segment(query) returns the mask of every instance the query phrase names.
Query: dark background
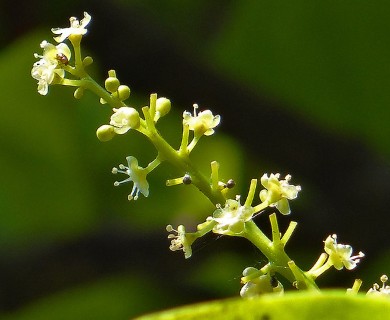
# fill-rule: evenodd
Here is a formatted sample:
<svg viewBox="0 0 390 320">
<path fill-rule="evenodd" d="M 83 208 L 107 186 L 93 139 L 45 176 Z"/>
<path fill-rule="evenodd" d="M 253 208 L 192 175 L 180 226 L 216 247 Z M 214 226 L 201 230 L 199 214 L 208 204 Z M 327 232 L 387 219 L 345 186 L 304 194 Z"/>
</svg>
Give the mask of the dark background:
<svg viewBox="0 0 390 320">
<path fill-rule="evenodd" d="M 50 87 L 49 96 L 43 97 L 36 92 L 36 84 L 30 76 L 34 52 L 40 53 L 39 43 L 44 39 L 51 41 L 50 27 L 66 27 L 70 16 L 81 18 L 84 10 L 93 15 L 82 48 L 95 59 L 90 73 L 103 82 L 108 69 L 116 69 L 119 79 L 132 89 L 130 105 L 138 108 L 147 104 L 149 94 L 155 92 L 172 100 L 173 112 L 161 121 L 161 130 L 173 144 L 179 145 L 181 114 L 195 103 L 223 117 L 216 135 L 203 140 L 193 157 L 207 174 L 210 160 L 220 160 L 222 179 L 236 179 L 236 193 L 245 195 L 251 178 L 258 178 L 265 172 L 292 173 L 292 183 L 302 185 L 302 192 L 292 205 L 292 216 L 280 217 L 282 231 L 291 219 L 300 223 L 286 251 L 304 268 L 310 268 L 322 251 L 322 242 L 329 234 L 337 233 L 340 241 L 366 253 L 366 258 L 354 272 L 329 270 L 320 280 L 320 286 L 347 288 L 358 277 L 364 280 L 363 288 L 367 289 L 384 273 L 389 272 L 388 231 L 390 136 L 389 62 L 390 58 L 389 21 L 390 6 L 387 1 L 345 1 L 341 2 L 269 1 L 98 1 L 18 2 L 3 0 L 0 6 L 0 96 L 1 100 L 0 135 L 2 176 L 0 190 L 0 319 L 40 319 L 55 315 L 60 319 L 122 319 L 143 313 L 192 302 L 238 295 L 240 272 L 247 266 L 260 266 L 265 260 L 250 244 L 240 239 L 208 236 L 195 244 L 193 257 L 186 261 L 180 253 L 169 252 L 165 224 L 184 224 L 191 228 L 212 213 L 213 207 L 196 192 L 183 187 L 165 188 L 164 180 L 179 175 L 173 168 L 162 166 L 150 175 L 150 197 L 129 203 L 125 200 L 131 186 L 113 188 L 112 167 L 124 162 L 127 155 L 135 155 L 143 166 L 153 159 L 154 150 L 135 134 L 121 136 L 108 143 L 100 143 L 95 136 L 96 128 L 108 122 L 111 111 L 90 93 L 78 102 L 72 98 L 73 91 L 68 88 Z M 269 218 L 265 215 L 255 220 L 267 231 Z"/>
</svg>

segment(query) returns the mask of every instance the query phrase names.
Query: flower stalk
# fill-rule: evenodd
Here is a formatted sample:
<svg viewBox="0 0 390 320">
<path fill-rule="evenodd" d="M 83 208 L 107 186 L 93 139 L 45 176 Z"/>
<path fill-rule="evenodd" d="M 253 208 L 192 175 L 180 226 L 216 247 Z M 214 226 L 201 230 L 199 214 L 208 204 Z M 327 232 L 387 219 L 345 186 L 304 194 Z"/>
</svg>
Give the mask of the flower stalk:
<svg viewBox="0 0 390 320">
<path fill-rule="evenodd" d="M 284 234 L 280 233 L 276 212 L 269 215 L 272 232 L 269 239 L 253 220 L 259 214 L 264 214 L 267 208 L 275 208 L 275 211 L 288 216 L 291 212 L 289 201 L 296 199 L 301 191 L 301 186 L 291 184 L 291 175 L 287 174 L 282 180 L 280 173 L 263 174 L 259 179 L 251 179 L 247 196 L 242 205 L 240 194 L 230 199 L 227 191 L 235 186 L 234 180 L 220 181 L 218 161 L 212 161 L 210 176 L 203 174 L 198 168 L 190 156 L 202 137 L 213 135 L 221 120 L 220 115 L 214 115 L 210 109 L 200 111 L 197 104 L 193 104 L 193 112 L 183 111 L 180 147 L 176 149 L 166 141 L 157 128 L 157 122 L 169 113 L 171 106 L 170 100 L 154 93 L 150 95 L 149 106 L 145 106 L 139 111 L 124 102 L 130 97 L 130 88 L 119 81 L 115 70 L 109 70 L 103 88 L 87 72 L 86 67 L 94 61 L 91 57 L 82 58 L 81 40 L 87 33 L 87 27 L 92 17 L 84 11 L 84 18 L 80 21 L 74 17 L 70 17 L 70 28 L 52 28 L 58 46 L 45 41 L 41 41 L 42 55 L 34 54 L 38 60 L 33 66 L 31 76 L 38 81 L 38 92 L 42 95 L 46 95 L 50 85 L 61 85 L 75 87 L 74 97 L 78 99 L 82 97 L 84 90 L 89 90 L 99 97 L 100 103 L 109 105 L 113 110 L 109 123 L 101 125 L 96 131 L 97 139 L 106 142 L 117 136 L 136 131 L 144 135 L 156 149 L 158 155 L 146 167 L 142 167 L 134 156 L 126 157 L 127 165 L 122 164 L 112 169 L 112 174 L 122 174 L 127 177 L 123 180 L 114 182 L 115 187 L 129 182 L 133 184 L 128 200 L 137 200 L 140 194 L 148 198 L 150 192 L 147 176 L 160 165 L 167 162 L 177 169 L 179 178 L 166 180 L 166 186 L 172 186 L 182 184 L 195 186 L 216 208 L 203 223 L 198 224 L 196 232 L 188 233 L 184 226 L 180 225 L 175 229 L 169 224 L 166 229 L 169 233 L 168 237 L 171 241 L 170 250 L 175 251 L 183 251 L 186 259 L 192 256 L 192 244 L 199 238 L 210 232 L 222 235 L 246 238 L 269 260 L 260 270 L 253 267 L 246 268 L 241 279 L 243 286 L 240 294 L 244 297 L 251 297 L 265 293 L 284 293 L 284 288 L 277 278 L 278 273 L 298 289 L 318 290 L 315 280 L 332 266 L 338 270 L 344 269 L 353 270 L 364 256 L 362 252 L 352 256 L 352 246 L 337 243 L 337 235 L 331 235 L 324 242 L 324 252 L 309 271 L 302 271 L 286 252 L 285 247 L 298 224 L 292 220 Z M 388 295 L 390 291 L 387 281 L 387 276 L 381 276 L 382 287 L 375 284 L 370 292 L 375 295 Z M 256 190 L 259 180 L 263 188 L 256 198 Z M 361 283 L 357 282 L 351 290 L 355 292 L 359 290 Z M 73 47 L 73 54 L 66 43 L 68 39 Z"/>
</svg>

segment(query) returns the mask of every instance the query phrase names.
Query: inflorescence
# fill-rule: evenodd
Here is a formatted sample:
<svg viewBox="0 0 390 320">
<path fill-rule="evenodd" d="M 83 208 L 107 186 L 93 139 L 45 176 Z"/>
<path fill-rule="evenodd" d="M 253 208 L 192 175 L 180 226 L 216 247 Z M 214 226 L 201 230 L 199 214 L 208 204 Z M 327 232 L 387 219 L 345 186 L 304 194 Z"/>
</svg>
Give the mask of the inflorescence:
<svg viewBox="0 0 390 320">
<path fill-rule="evenodd" d="M 86 69 L 94 61 L 90 56 L 82 57 L 80 41 L 87 34 L 91 16 L 85 12 L 81 21 L 74 17 L 70 17 L 70 28 L 52 28 L 57 46 L 45 40 L 39 44 L 44 53 L 33 55 L 39 60 L 34 63 L 31 74 L 38 83 L 38 92 L 42 95 L 47 95 L 51 85 L 61 85 L 75 87 L 74 97 L 80 99 L 87 89 L 98 96 L 100 103 L 109 105 L 113 111 L 108 123 L 100 126 L 95 133 L 100 141 L 108 141 L 119 135 L 136 132 L 143 134 L 155 147 L 157 155 L 146 167 L 142 167 L 134 156 L 127 156 L 127 165 L 120 164 L 118 168 L 114 167 L 111 173 L 125 175 L 126 179 L 113 183 L 116 187 L 128 182 L 133 184 L 128 200 L 137 200 L 140 194 L 147 198 L 150 193 L 147 176 L 162 163 L 167 162 L 177 168 L 179 177 L 166 180 L 166 186 L 185 185 L 192 185 L 199 189 L 216 207 L 203 223 L 198 224 L 196 232 L 187 232 L 185 226 L 179 225 L 175 230 L 171 224 L 166 227 L 171 241 L 170 251 L 183 251 L 185 258 L 190 258 L 192 254 L 191 246 L 197 239 L 210 232 L 221 235 L 242 237 L 248 239 L 262 252 L 269 262 L 259 269 L 248 267 L 243 271 L 241 296 L 250 297 L 269 292 L 283 294 L 284 287 L 276 277 L 280 275 L 290 281 L 297 289 L 310 289 L 319 290 L 314 280 L 333 266 L 337 270 L 345 269 L 353 270 L 364 256 L 362 252 L 352 256 L 352 246 L 338 243 L 336 234 L 328 236 L 324 242 L 324 251 L 311 269 L 306 272 L 300 269 L 285 251 L 285 246 L 298 223 L 292 221 L 284 233 L 280 232 L 275 212 L 269 216 L 273 235 L 269 239 L 253 221 L 255 216 L 264 212 L 266 208 L 271 208 L 284 215 L 289 215 L 291 211 L 289 201 L 296 199 L 302 190 L 300 186 L 291 184 L 291 175 L 287 174 L 282 180 L 280 173 L 263 174 L 259 179 L 251 179 L 247 196 L 243 202 L 240 195 L 231 197 L 228 191 L 235 187 L 234 179 L 229 179 L 225 182 L 219 179 L 219 162 L 211 161 L 211 172 L 209 178 L 200 173 L 191 160 L 190 155 L 202 136 L 212 136 L 221 122 L 221 115 L 215 115 L 208 109 L 200 111 L 197 104 L 193 104 L 193 112 L 183 111 L 182 121 L 181 144 L 176 148 L 168 144 L 156 128 L 157 122 L 171 111 L 171 100 L 151 94 L 149 105 L 139 109 L 132 107 L 124 102 L 130 97 L 130 88 L 119 81 L 115 70 L 109 70 L 103 87 L 99 85 L 91 78 Z M 390 288 L 386 284 L 388 280 L 387 276 L 381 276 L 382 286 L 375 284 L 367 294 L 389 296 Z M 361 282 L 357 280 L 351 290 L 358 292 Z M 261 190 L 256 194 L 258 180 L 262 186 Z M 67 42 L 72 46 L 72 51 Z"/>
</svg>

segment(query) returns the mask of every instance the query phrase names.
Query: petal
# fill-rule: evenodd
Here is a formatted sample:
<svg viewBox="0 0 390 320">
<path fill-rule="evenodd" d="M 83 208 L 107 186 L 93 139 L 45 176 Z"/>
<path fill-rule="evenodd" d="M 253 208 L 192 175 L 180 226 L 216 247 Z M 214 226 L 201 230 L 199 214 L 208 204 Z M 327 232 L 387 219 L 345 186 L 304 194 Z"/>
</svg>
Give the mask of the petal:
<svg viewBox="0 0 390 320">
<path fill-rule="evenodd" d="M 339 255 L 343 257 L 343 258 L 347 260 L 348 259 L 351 257 L 353 250 L 353 248 L 349 245 L 338 244 L 336 248 L 337 251 Z"/>
<path fill-rule="evenodd" d="M 262 202 L 266 201 L 268 194 L 268 190 L 265 189 L 261 190 L 261 191 L 259 195 L 260 199 Z"/>
<path fill-rule="evenodd" d="M 215 131 L 213 129 L 209 129 L 205 132 L 204 133 L 205 136 L 209 136 L 213 134 Z"/>
<path fill-rule="evenodd" d="M 346 267 L 346 269 L 350 270 L 354 269 L 357 265 L 357 263 L 361 260 L 355 260 L 357 261 L 350 259 L 348 260 L 346 260 L 343 262 L 345 267 Z"/>
<path fill-rule="evenodd" d="M 277 202 L 276 205 L 277 208 L 282 214 L 287 215 L 291 213 L 291 212 L 288 201 L 286 198 L 283 198 Z"/>
<path fill-rule="evenodd" d="M 216 115 L 213 119 L 212 124 L 213 127 L 215 127 L 219 124 L 221 119 L 220 115 Z"/>
<path fill-rule="evenodd" d="M 243 221 L 241 220 L 237 220 L 239 221 L 236 221 L 229 226 L 229 231 L 234 234 L 239 234 L 243 232 L 245 227 L 245 225 Z"/>
<path fill-rule="evenodd" d="M 331 256 L 331 261 L 334 267 L 338 270 L 342 270 L 344 266 L 343 262 L 339 259 L 333 257 L 333 260 Z"/>
<path fill-rule="evenodd" d="M 301 189 L 293 185 L 287 185 L 282 187 L 282 195 L 290 200 L 297 198 L 298 193 L 300 190 Z"/>
<path fill-rule="evenodd" d="M 56 46 L 56 47 L 58 51 L 58 53 L 63 53 L 68 59 L 68 61 L 71 57 L 71 51 L 68 46 L 64 43 L 60 43 L 60 44 Z"/>
<path fill-rule="evenodd" d="M 130 130 L 130 127 L 129 126 L 125 126 L 119 127 L 116 126 L 110 122 L 110 125 L 112 125 L 114 129 L 114 132 L 117 134 L 124 134 Z"/>
<path fill-rule="evenodd" d="M 91 20 L 91 16 L 86 12 L 84 12 L 84 17 L 81 21 L 80 27 L 83 28 L 88 25 Z"/>
<path fill-rule="evenodd" d="M 264 187 L 268 189 L 268 183 L 269 179 L 267 174 L 263 174 L 263 176 L 261 178 L 261 183 Z"/>
</svg>

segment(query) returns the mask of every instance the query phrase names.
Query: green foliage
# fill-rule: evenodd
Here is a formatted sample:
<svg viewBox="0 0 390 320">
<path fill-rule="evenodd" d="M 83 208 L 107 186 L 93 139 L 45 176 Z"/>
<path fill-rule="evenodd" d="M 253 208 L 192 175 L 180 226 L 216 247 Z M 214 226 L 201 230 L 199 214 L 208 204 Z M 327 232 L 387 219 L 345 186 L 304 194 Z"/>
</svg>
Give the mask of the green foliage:
<svg viewBox="0 0 390 320">
<path fill-rule="evenodd" d="M 31 320 L 50 319 L 54 317 L 59 320 L 82 319 L 106 320 L 109 319 L 125 319 L 150 310 L 164 307 L 170 303 L 171 298 L 168 294 L 163 298 L 163 293 L 155 288 L 151 282 L 147 280 L 147 275 L 140 277 L 124 275 L 117 276 L 103 279 L 95 283 L 80 285 L 57 294 L 52 295 L 41 299 L 35 303 L 9 315 L 0 316 L 0 320 L 18 320 L 27 319 Z"/>
<path fill-rule="evenodd" d="M 0 188 L 0 242 L 2 246 L 42 242 L 55 239 L 68 238 L 90 229 L 96 222 L 97 217 L 88 173 L 80 160 L 80 145 L 74 143 L 78 138 L 80 130 L 77 121 L 78 114 L 74 112 L 72 97 L 66 97 L 70 92 L 58 93 L 61 98 L 50 97 L 49 99 L 43 99 L 37 95 L 35 84 L 28 76 L 34 57 L 25 52 L 36 52 L 39 34 L 34 33 L 2 51 L 0 58 L 0 69 L 3 76 L 0 79 L 2 110 L 0 121 L 1 149 L 0 165 L 2 169 L 2 182 Z M 86 99 L 84 106 L 89 103 Z"/>
<path fill-rule="evenodd" d="M 291 320 L 295 319 L 304 320 L 310 320 L 314 319 L 319 320 L 337 319 L 350 320 L 381 320 L 387 318 L 390 310 L 390 301 L 387 299 L 368 299 L 364 296 L 347 295 L 343 292 L 335 291 L 331 291 L 320 294 L 307 292 L 289 293 L 280 297 L 271 295 L 249 300 L 235 299 L 217 301 L 184 307 L 141 317 L 135 320 L 187 320 L 194 319 L 253 320 Z"/>
<path fill-rule="evenodd" d="M 368 142 L 374 148 L 389 155 L 390 151 L 389 137 L 390 131 L 387 121 L 390 117 L 388 85 L 390 46 L 388 35 L 384 30 L 388 20 L 389 12 L 388 2 L 380 1 L 373 3 L 351 1 L 335 2 L 309 2 L 301 0 L 293 2 L 275 1 L 240 1 L 230 8 L 228 21 L 207 48 L 207 59 L 216 69 L 255 92 L 260 89 L 284 101 L 288 101 L 293 110 L 317 125 L 321 124 L 326 129 L 353 136 L 357 136 Z"/>
</svg>

